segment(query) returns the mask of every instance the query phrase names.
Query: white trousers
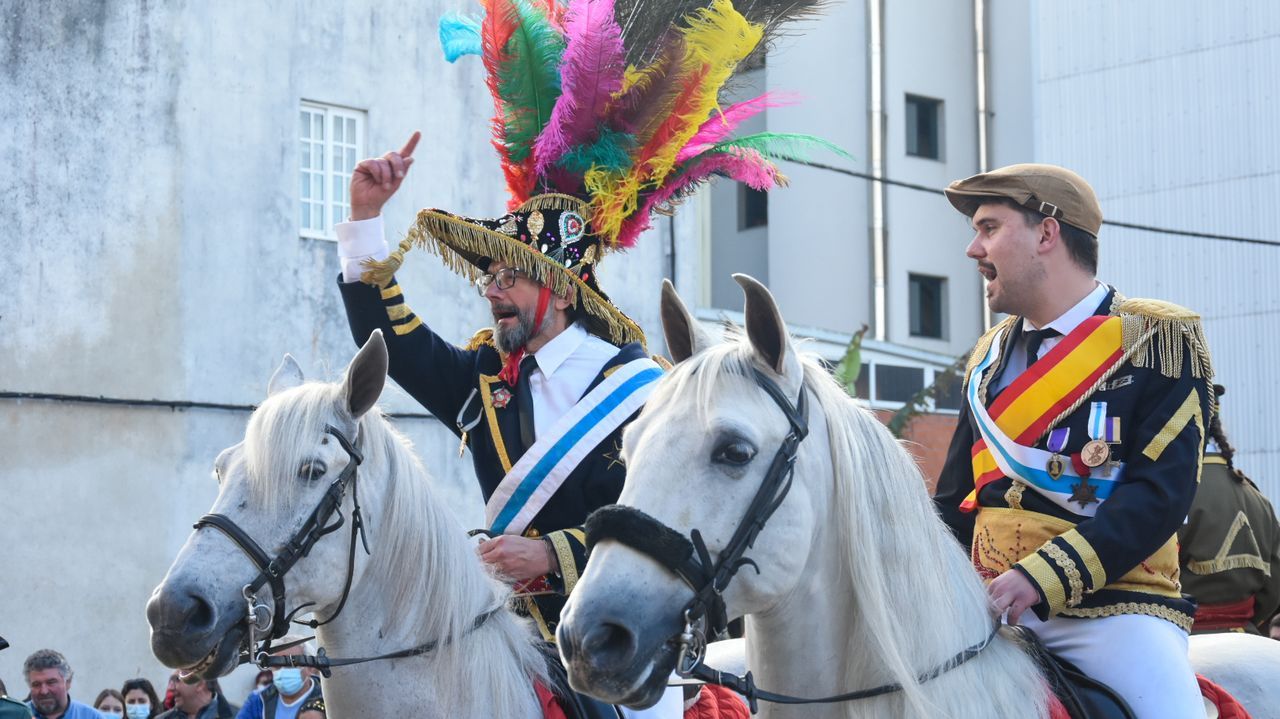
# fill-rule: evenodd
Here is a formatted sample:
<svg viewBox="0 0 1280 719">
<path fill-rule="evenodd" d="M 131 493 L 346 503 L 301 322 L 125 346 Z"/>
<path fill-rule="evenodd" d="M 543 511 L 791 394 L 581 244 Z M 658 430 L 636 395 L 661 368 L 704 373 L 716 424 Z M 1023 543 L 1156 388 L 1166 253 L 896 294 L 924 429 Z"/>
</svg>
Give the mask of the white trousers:
<svg viewBox="0 0 1280 719">
<path fill-rule="evenodd" d="M 684 711 L 683 702 L 683 692 L 682 687 L 678 686 L 671 687 L 669 686 L 658 703 L 646 710 L 634 710 L 622 708 L 623 715 L 629 719 L 682 719 Z"/>
<path fill-rule="evenodd" d="M 1126 615 L 1086 619 L 1058 617 L 1042 622 L 1028 610 L 1020 618 L 1020 623 L 1032 629 L 1049 649 L 1074 664 L 1083 671 L 1108 685 L 1127 701 L 1138 719 L 1205 719 L 1205 709 L 1196 679 L 1188 658 L 1188 634 L 1171 622 L 1147 615 Z"/>
</svg>

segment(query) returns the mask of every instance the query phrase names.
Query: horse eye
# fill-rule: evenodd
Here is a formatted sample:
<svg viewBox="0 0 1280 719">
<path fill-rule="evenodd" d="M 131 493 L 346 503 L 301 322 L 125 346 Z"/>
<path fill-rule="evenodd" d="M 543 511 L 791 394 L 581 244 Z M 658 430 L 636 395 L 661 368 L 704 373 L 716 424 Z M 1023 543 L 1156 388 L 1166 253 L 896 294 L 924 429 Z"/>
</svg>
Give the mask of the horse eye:
<svg viewBox="0 0 1280 719">
<path fill-rule="evenodd" d="M 740 440 L 730 442 L 720 446 L 715 451 L 712 458 L 713 463 L 737 466 L 743 466 L 750 462 L 756 454 L 756 449 L 749 443 Z"/>
<path fill-rule="evenodd" d="M 298 474 L 299 479 L 307 481 L 316 481 L 323 477 L 327 470 L 325 466 L 322 462 L 306 462 L 300 468 Z"/>
</svg>

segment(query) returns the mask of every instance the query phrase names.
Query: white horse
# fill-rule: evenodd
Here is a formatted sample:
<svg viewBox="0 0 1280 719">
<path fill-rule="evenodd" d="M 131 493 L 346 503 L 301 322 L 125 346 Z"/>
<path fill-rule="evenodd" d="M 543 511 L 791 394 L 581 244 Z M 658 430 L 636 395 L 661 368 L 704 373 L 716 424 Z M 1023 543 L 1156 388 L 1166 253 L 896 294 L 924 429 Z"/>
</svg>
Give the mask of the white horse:
<svg viewBox="0 0 1280 719">
<path fill-rule="evenodd" d="M 352 361 L 341 384 L 305 383 L 297 365 L 288 355 L 269 383 L 269 396 L 251 417 L 244 440 L 222 452 L 214 464 L 220 491 L 211 511 L 229 517 L 269 554 L 279 553 L 352 458 L 326 429 L 329 425 L 354 442 L 364 457 L 355 480 L 371 555 L 357 550 L 347 602 L 335 619 L 316 631 L 318 642 L 334 658 L 369 657 L 437 642 L 437 646 L 425 655 L 340 667 L 323 684 L 330 718 L 411 716 L 541 718 L 534 682 L 547 683 L 546 661 L 529 626 L 504 608 L 510 590 L 486 572 L 456 520 L 433 498 L 427 475 L 408 443 L 373 407 L 384 385 L 388 357 L 381 333 L 375 333 Z M 233 669 L 247 631 L 244 589 L 260 570 L 226 534 L 206 526 L 192 533 L 147 606 L 153 652 L 164 664 L 206 677 L 221 676 Z M 327 619 L 338 608 L 348 567 L 348 533 L 343 529 L 318 542 L 284 577 L 289 609 L 311 601 L 314 616 Z M 351 523 L 353 491 L 347 488 L 339 511 Z M 274 597 L 265 586 L 258 595 L 270 606 Z M 478 627 L 475 619 L 498 608 Z"/>
<path fill-rule="evenodd" d="M 851 400 L 814 358 L 797 356 L 771 294 L 754 279 L 736 274 L 746 294 L 745 336 L 714 347 L 668 283 L 663 289 L 662 316 L 675 365 L 623 438 L 628 479 L 618 503 L 640 510 L 683 535 L 700 529 L 713 561 L 731 538 L 791 425 L 753 377 L 757 370 L 773 381 L 794 406 L 802 391 L 807 394 L 809 435 L 799 446 L 793 486 L 747 554 L 760 569 L 744 568 L 723 592 L 728 616 L 746 616 L 747 660 L 759 688 L 800 697 L 824 697 L 893 683 L 902 690 L 860 701 L 798 707 L 761 703 L 762 717 L 1044 717 L 1047 711 L 1044 680 L 1018 643 L 1001 632 L 975 657 L 923 683 L 918 680 L 965 649 L 982 645 L 994 625 L 985 589 L 958 544 L 935 513 L 915 463 L 876 418 Z M 599 541 L 561 619 L 558 643 L 574 688 L 608 701 L 643 706 L 652 703 L 676 663 L 683 611 L 695 593 L 652 557 L 616 540 Z M 1273 679 L 1280 675 L 1280 647 L 1245 641 L 1235 647 L 1256 652 L 1249 682 L 1271 676 L 1265 694 L 1247 692 L 1246 682 L 1209 673 L 1246 704 L 1255 717 L 1274 716 L 1280 704 Z"/>
</svg>

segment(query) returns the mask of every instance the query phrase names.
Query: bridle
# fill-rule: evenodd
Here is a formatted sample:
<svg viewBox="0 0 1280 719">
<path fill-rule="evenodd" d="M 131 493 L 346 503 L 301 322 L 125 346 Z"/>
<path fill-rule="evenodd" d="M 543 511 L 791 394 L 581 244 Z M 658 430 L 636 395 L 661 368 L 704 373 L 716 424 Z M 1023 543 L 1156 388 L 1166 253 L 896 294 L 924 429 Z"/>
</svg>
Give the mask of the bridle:
<svg viewBox="0 0 1280 719">
<path fill-rule="evenodd" d="M 220 531 L 231 539 L 259 569 L 258 575 L 241 589 L 247 608 L 245 620 L 248 629 L 239 664 L 252 662 L 264 669 L 283 666 L 315 667 L 327 678 L 330 668 L 384 659 L 420 656 L 452 641 L 449 637 L 424 643 L 412 648 L 371 657 L 344 659 L 329 658 L 322 647 L 315 656 L 271 656 L 272 652 L 290 648 L 310 639 L 272 647 L 271 643 L 285 635 L 291 622 L 314 629 L 333 622 L 344 608 L 352 587 L 358 535 L 366 555 L 370 555 L 357 489 L 357 471 L 364 458 L 357 446 L 335 427 L 326 424 L 325 433 L 333 436 L 349 456 L 348 464 L 331 484 L 303 525 L 290 538 L 274 559 L 246 532 L 226 515 L 214 513 L 205 514 L 196 521 L 193 528 L 211 527 Z M 306 557 L 321 538 L 340 529 L 347 522 L 340 509 L 349 487 L 353 503 L 346 578 L 338 605 L 326 620 L 295 620 L 295 616 L 315 602 L 304 603 L 286 612 L 284 577 L 302 558 Z M 467 632 L 477 629 L 502 608 L 500 604 L 476 616 Z M 270 585 L 274 609 L 257 598 L 257 592 L 266 585 Z"/>
<path fill-rule="evenodd" d="M 788 420 L 791 429 L 780 445 L 757 491 L 728 543 L 713 564 L 700 530 L 692 529 L 688 538 L 654 518 L 634 508 L 614 504 L 598 509 L 588 517 L 585 527 L 588 552 L 601 540 L 615 540 L 653 559 L 682 580 L 695 592 L 682 611 L 684 623 L 681 633 L 670 641 L 678 647 L 676 672 L 681 676 L 727 687 L 745 696 L 754 715 L 760 700 L 783 704 L 811 704 L 850 701 L 888 694 L 903 689 L 898 683 L 821 698 L 803 698 L 757 689 L 750 671 L 743 677 L 713 669 L 704 663 L 707 639 L 724 636 L 729 621 L 723 593 L 740 568 L 749 565 L 759 573 L 759 566 L 746 555 L 764 526 L 785 499 L 793 483 L 796 454 L 801 441 L 808 435 L 808 392 L 803 386 L 794 405 L 774 381 L 754 366 L 751 370 L 755 383 L 769 395 Z M 958 653 L 944 663 L 918 676 L 921 684 L 970 660 L 989 645 L 999 628 L 998 624 L 984 640 Z"/>
</svg>

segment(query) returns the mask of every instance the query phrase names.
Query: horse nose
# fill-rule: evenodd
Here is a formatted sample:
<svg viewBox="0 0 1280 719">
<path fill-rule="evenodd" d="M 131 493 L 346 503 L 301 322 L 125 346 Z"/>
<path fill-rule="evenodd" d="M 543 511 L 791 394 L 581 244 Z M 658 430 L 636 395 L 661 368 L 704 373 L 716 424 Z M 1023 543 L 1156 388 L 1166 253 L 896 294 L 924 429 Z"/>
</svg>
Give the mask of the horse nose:
<svg viewBox="0 0 1280 719">
<path fill-rule="evenodd" d="M 153 630 L 167 631 L 187 636 L 200 636 L 213 630 L 217 619 L 217 613 L 211 602 L 199 593 L 179 590 L 171 592 L 158 591 L 148 603 L 146 613 Z"/>
<path fill-rule="evenodd" d="M 588 631 L 582 641 L 581 649 L 590 662 L 605 672 L 624 669 L 633 662 L 637 651 L 637 636 L 627 627 L 617 622 L 605 620 L 599 622 Z"/>
</svg>

